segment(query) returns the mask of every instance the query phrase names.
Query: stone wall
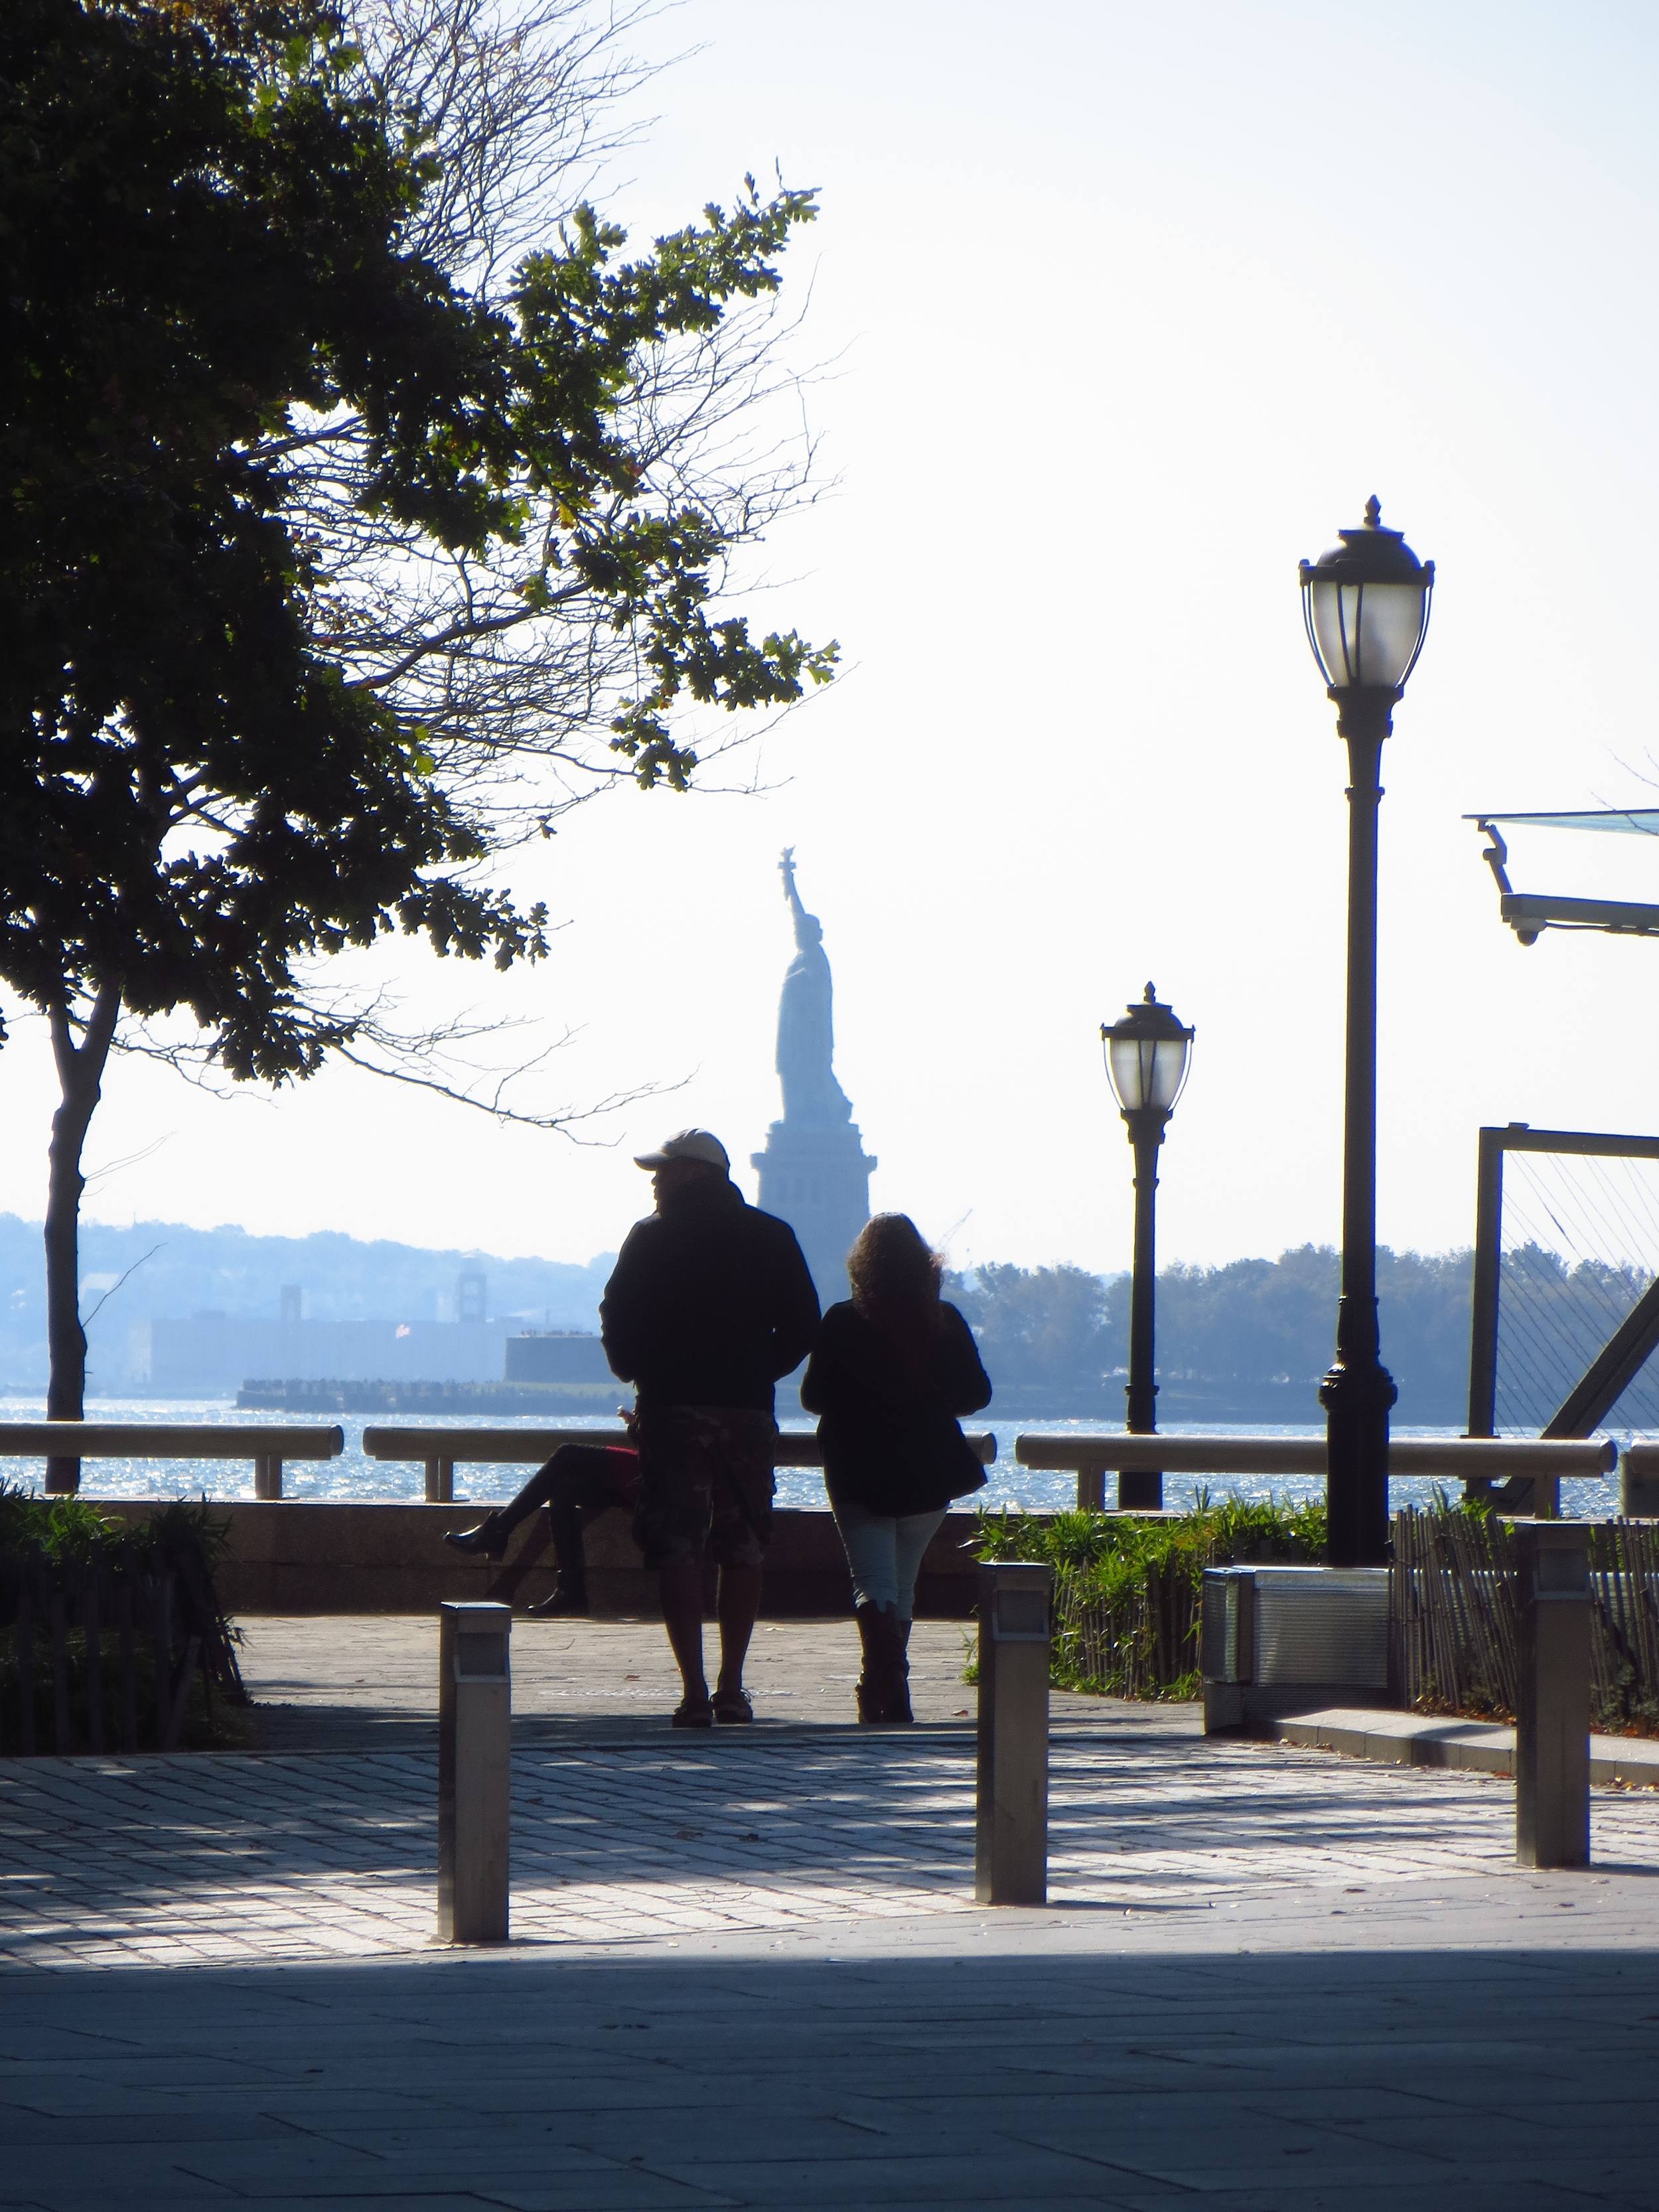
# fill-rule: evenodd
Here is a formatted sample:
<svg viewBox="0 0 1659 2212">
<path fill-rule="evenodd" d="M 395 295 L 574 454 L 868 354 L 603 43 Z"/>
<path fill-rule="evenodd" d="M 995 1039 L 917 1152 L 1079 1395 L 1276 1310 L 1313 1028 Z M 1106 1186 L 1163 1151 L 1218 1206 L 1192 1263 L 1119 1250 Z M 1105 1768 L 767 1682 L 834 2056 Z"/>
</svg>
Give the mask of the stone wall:
<svg viewBox="0 0 1659 2212">
<path fill-rule="evenodd" d="M 227 1504 L 233 1555 L 222 1574 L 222 1598 L 231 1614 L 416 1613 L 433 1611 L 444 1600 L 496 1600 L 526 1605 L 546 1595 L 551 1589 L 551 1556 L 539 1515 L 526 1524 L 506 1562 L 475 1564 L 442 1545 L 443 1531 L 477 1524 L 478 1505 L 283 1502 Z M 832 1517 L 823 1510 L 778 1510 L 760 1609 L 763 1618 L 848 1618 L 852 1609 L 849 1577 Z M 646 1571 L 620 1510 L 601 1515 L 587 1531 L 588 1588 L 593 1614 L 601 1619 L 659 1618 L 654 1577 Z M 975 1564 L 965 1548 L 976 1519 L 972 1513 L 951 1514 L 925 1557 L 916 1596 L 921 1617 L 966 1620 L 974 1605 Z M 141 1522 L 154 1510 L 152 1501 L 97 1502 L 100 1512 Z"/>
</svg>

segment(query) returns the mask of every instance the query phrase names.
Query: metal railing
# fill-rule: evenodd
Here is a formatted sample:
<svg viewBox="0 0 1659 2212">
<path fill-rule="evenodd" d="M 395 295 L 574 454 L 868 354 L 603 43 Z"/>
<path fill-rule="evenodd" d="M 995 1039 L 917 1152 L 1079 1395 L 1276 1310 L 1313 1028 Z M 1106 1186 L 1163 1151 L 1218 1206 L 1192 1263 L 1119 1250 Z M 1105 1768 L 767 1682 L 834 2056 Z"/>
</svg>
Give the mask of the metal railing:
<svg viewBox="0 0 1659 2212">
<path fill-rule="evenodd" d="M 284 1460 L 320 1461 L 339 1456 L 345 1445 L 341 1426 L 238 1425 L 204 1424 L 119 1424 L 93 1422 L 47 1421 L 0 1424 L 0 1457 L 234 1460 L 253 1460 L 255 1498 L 278 1499 L 282 1497 L 282 1469 Z"/>
<path fill-rule="evenodd" d="M 1326 1439 L 1240 1436 L 1201 1437 L 1109 1433 L 1088 1435 L 1018 1435 L 1013 1449 L 1017 1464 L 1036 1470 L 1077 1472 L 1079 1510 L 1103 1510 L 1106 1472 L 1143 1472 L 1218 1477 L 1238 1474 L 1294 1475 L 1323 1479 L 1327 1473 Z M 1555 1517 L 1559 1510 L 1559 1483 L 1565 1479 L 1606 1479 L 1618 1465 L 1617 1446 L 1611 1441 L 1453 1437 L 1445 1439 L 1390 1438 L 1389 1465 L 1390 1476 L 1438 1479 L 1462 1483 L 1466 1491 L 1489 1495 L 1492 1483 L 1516 1479 L 1534 1484 L 1539 1517 Z"/>
<path fill-rule="evenodd" d="M 256 1499 L 282 1499 L 283 1462 L 332 1460 L 345 1449 L 340 1425 L 162 1424 L 48 1421 L 0 1424 L 0 1458 L 252 1460 Z M 1076 1472 L 1079 1508 L 1103 1509 L 1106 1473 L 1139 1471 L 1206 1476 L 1256 1474 L 1323 1478 L 1327 1471 L 1325 1439 L 1232 1435 L 1195 1437 L 1109 1432 L 1084 1435 L 1018 1435 L 1013 1446 L 1016 1463 L 1033 1470 Z M 1606 1479 L 1620 1462 L 1616 1446 L 1610 1441 L 1457 1437 L 1390 1439 L 1389 1474 L 1446 1480 L 1480 1492 L 1512 1478 L 1538 1485 L 1540 1517 L 1554 1517 L 1561 1479 Z M 539 1465 L 563 1443 L 619 1446 L 629 1440 L 623 1427 L 456 1428 L 369 1425 L 363 1431 L 362 1449 L 370 1459 L 423 1466 L 427 1502 L 451 1503 L 456 1464 Z M 776 1467 L 822 1468 L 823 1450 L 814 1431 L 781 1430 L 773 1461 Z M 1640 1445 L 1626 1453 L 1626 1472 L 1659 1479 L 1659 1446 Z M 996 1436 L 983 1432 L 966 1438 L 983 1465 L 997 1458 Z"/>
<path fill-rule="evenodd" d="M 424 1496 L 428 1503 L 452 1503 L 454 1467 L 459 1463 L 541 1465 L 562 1445 L 626 1446 L 629 1439 L 623 1427 L 552 1429 L 543 1428 L 452 1429 L 366 1426 L 362 1446 L 367 1456 L 386 1462 L 422 1464 L 425 1476 Z M 774 1467 L 823 1468 L 823 1449 L 814 1431 L 780 1430 L 774 1455 Z M 997 1441 L 993 1434 L 970 1435 L 966 1440 L 983 1465 L 996 1458 Z"/>
</svg>

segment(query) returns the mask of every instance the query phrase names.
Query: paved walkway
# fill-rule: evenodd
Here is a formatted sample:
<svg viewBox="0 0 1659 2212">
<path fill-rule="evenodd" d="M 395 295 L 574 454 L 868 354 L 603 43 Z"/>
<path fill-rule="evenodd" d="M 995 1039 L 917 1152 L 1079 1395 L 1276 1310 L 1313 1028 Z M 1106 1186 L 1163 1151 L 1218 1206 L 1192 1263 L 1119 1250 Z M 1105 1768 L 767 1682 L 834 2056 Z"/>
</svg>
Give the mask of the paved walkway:
<svg viewBox="0 0 1659 2212">
<path fill-rule="evenodd" d="M 287 1682 L 285 1732 L 386 1724 L 410 1738 L 392 1747 L 197 1758 L 0 1761 L 0 2204 L 67 2212 L 219 2204 L 641 2212 L 681 2206 L 1162 2207 L 1197 2196 L 1209 2212 L 1538 2212 L 1597 2204 L 1659 2210 L 1651 2106 L 1659 2061 L 1659 1793 L 1596 1791 L 1589 1872 L 1528 1875 L 1512 1866 L 1512 1789 L 1480 1775 L 1379 1767 L 1320 1752 L 1202 1740 L 1192 1712 L 1057 1699 L 1051 1905 L 994 1913 L 971 1902 L 971 1744 L 944 1637 L 921 1669 L 945 1716 L 909 1733 L 775 1723 L 701 1737 L 671 1736 L 657 1717 L 603 1711 L 609 1672 L 647 1674 L 647 1632 L 559 1629 L 541 1690 L 519 1632 L 513 1943 L 484 1954 L 432 1944 L 435 1777 L 416 1628 L 313 1622 L 252 1639 L 254 1680 Z M 830 1631 L 781 1627 L 769 1666 L 776 1693 L 822 1662 Z M 376 1643 L 400 1683 L 341 1679 Z M 580 1677 L 593 1688 L 584 1715 L 550 1708 Z"/>
<path fill-rule="evenodd" d="M 393 1753 L 16 1760 L 0 1767 L 0 1959 L 56 1966 L 347 1958 L 416 1954 L 431 1944 L 436 1857 L 434 1758 Z M 957 1731 L 914 1741 L 825 1731 L 820 1739 L 718 1736 L 645 1746 L 519 1752 L 514 1771 L 512 1927 L 518 1940 L 561 1948 L 714 1933 L 776 1933 L 842 1921 L 973 1911 L 973 1742 Z M 1207 1913 L 1317 1888 L 1337 1911 L 1370 1885 L 1510 1876 L 1513 1791 L 1485 1778 L 1373 1768 L 1326 1754 L 1212 1741 L 1139 1727 L 1057 1736 L 1052 1764 L 1050 1897 L 1055 1906 L 1105 1912 Z M 1659 1798 L 1597 1793 L 1593 1825 L 1597 1860 L 1659 1869 Z"/>
<path fill-rule="evenodd" d="M 432 1618 L 254 1619 L 244 1624 L 243 1673 L 258 1702 L 264 1739 L 271 1748 L 356 1748 L 428 1742 L 436 1717 L 436 1628 Z M 537 1621 L 520 1616 L 511 1639 L 515 1733 L 520 1741 L 567 1741 L 586 1737 L 597 1723 L 608 1734 L 658 1738 L 681 1692 L 662 1629 L 653 1623 Z M 760 1623 L 751 1644 L 746 1676 L 762 1725 L 853 1722 L 859 1645 L 851 1619 L 836 1622 Z M 975 1693 L 961 1680 L 971 1632 L 961 1624 L 935 1621 L 915 1624 L 912 1646 L 913 1690 L 916 1712 L 924 1721 L 971 1720 Z M 706 1657 L 712 1666 L 717 1645 L 714 1628 L 706 1631 Z M 1096 1701 L 1077 1698 L 1064 1703 L 1093 1711 Z"/>
</svg>

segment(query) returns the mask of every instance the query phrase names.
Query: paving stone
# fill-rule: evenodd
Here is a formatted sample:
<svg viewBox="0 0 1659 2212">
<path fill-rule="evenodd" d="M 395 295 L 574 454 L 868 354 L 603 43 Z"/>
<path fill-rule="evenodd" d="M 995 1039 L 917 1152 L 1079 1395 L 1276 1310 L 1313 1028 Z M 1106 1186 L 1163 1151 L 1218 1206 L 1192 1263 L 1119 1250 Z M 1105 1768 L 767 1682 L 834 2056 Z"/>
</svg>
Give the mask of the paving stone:
<svg viewBox="0 0 1659 2212">
<path fill-rule="evenodd" d="M 678 2205 L 1160 2206 L 1196 2193 L 1209 2212 L 1552 2212 L 1568 2204 L 1659 2209 L 1645 2152 L 1659 2044 L 1659 1797 L 1596 1791 L 1592 1869 L 1541 1875 L 1513 1866 L 1513 1791 L 1478 1774 L 1346 1762 L 1320 1752 L 1202 1740 L 1189 1713 L 1055 1704 L 1053 1895 L 1048 1908 L 995 1913 L 972 1900 L 972 1740 L 949 1720 L 906 1731 L 765 1725 L 686 1743 L 643 1717 L 621 1731 L 598 1707 L 514 1750 L 514 1942 L 471 1953 L 433 1943 L 435 1766 L 420 1741 L 333 1753 L 290 1748 L 220 1758 L 0 1761 L 0 1974 L 28 1993 L 0 2013 L 0 2201 L 75 2212 L 82 2205 L 508 2206 L 532 2212 L 658 2212 Z M 786 1688 L 801 1650 L 782 1644 L 773 1668 Z M 410 1662 L 409 1726 L 425 1728 Z"/>
</svg>

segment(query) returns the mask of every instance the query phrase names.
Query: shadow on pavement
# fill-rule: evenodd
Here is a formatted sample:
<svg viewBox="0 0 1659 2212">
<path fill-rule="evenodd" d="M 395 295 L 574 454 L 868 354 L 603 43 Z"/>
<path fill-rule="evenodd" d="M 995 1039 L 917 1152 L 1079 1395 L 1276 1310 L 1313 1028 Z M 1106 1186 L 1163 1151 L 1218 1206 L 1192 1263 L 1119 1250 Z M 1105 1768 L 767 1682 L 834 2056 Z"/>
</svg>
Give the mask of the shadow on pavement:
<svg viewBox="0 0 1659 2212">
<path fill-rule="evenodd" d="M 1197 2196 L 1209 2212 L 1525 2212 L 1659 2205 L 1650 2105 L 1659 2043 L 1659 1960 L 1649 1948 L 1114 1956 L 1033 1929 L 1023 1944 L 1000 1920 L 972 1956 L 704 1955 L 686 1948 L 604 1960 L 498 1954 L 379 1965 L 34 1976 L 3 2026 L 3 2202 L 62 2211 L 246 2202 L 322 2208 L 508 2206 L 525 2212 L 655 2212 L 664 2207 L 1117 2206 L 1150 2212 Z"/>
</svg>

